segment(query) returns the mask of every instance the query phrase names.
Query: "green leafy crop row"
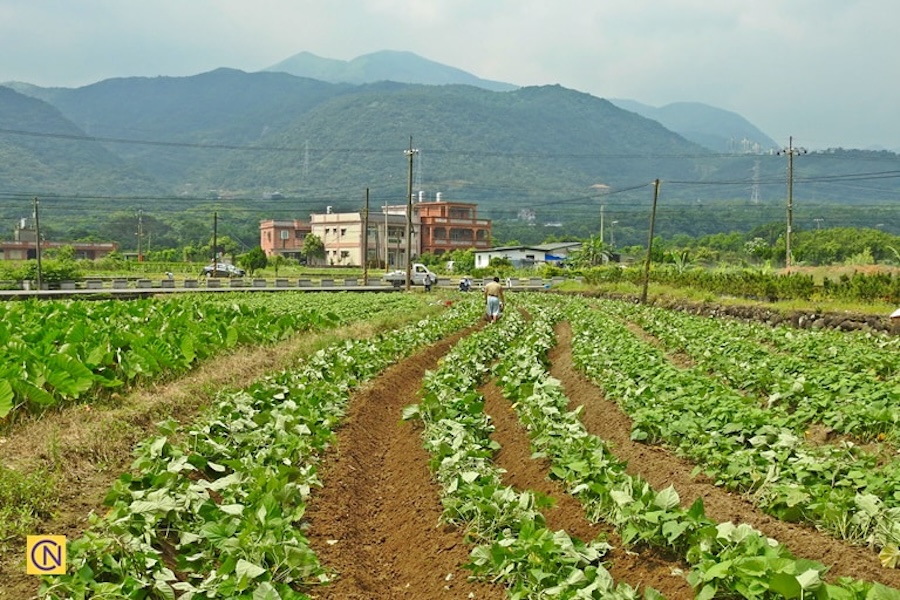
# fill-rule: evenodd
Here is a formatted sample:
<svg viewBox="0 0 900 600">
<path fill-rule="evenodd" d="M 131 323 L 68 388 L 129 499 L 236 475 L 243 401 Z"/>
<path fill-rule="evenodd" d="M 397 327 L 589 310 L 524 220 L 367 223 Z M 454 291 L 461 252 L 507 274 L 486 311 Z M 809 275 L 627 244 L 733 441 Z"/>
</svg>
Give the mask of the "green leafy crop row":
<svg viewBox="0 0 900 600">
<path fill-rule="evenodd" d="M 671 363 L 660 349 L 630 331 L 626 323 L 614 316 L 616 308 L 605 303 L 598 311 L 574 304 L 570 316 L 573 327 L 573 356 L 576 364 L 633 418 L 633 439 L 665 443 L 693 461 L 720 484 L 748 495 L 765 511 L 786 521 L 809 521 L 843 539 L 868 542 L 881 549 L 884 564 L 896 565 L 900 540 L 900 507 L 896 492 L 900 483 L 900 473 L 893 463 L 879 470 L 875 458 L 851 443 L 815 446 L 779 419 L 779 413 L 728 387 L 702 367 L 680 368 Z"/>
<path fill-rule="evenodd" d="M 601 561 L 609 545 L 599 540 L 585 542 L 571 537 L 564 531 L 553 531 L 547 528 L 538 497 L 531 491 L 520 491 L 502 484 L 501 474 L 491 460 L 498 446 L 490 437 L 493 427 L 483 409 L 485 400 L 475 389 L 497 356 L 508 351 L 509 344 L 529 327 L 515 311 L 508 309 L 501 321 L 462 340 L 444 359 L 440 368 L 425 379 L 422 403 L 406 408 L 405 418 L 421 418 L 425 425 L 423 436 L 425 446 L 432 456 L 432 467 L 442 488 L 445 520 L 466 527 L 467 538 L 477 543 L 471 554 L 470 568 L 477 577 L 506 585 L 509 599 L 517 600 L 543 598 L 602 598 L 630 600 L 640 597 L 637 591 L 625 584 L 616 585 Z M 648 599 L 660 597 L 654 590 L 648 589 L 643 596 Z"/>
<path fill-rule="evenodd" d="M 810 425 L 819 424 L 863 442 L 887 439 L 900 440 L 900 380 L 892 379 L 900 370 L 900 339 L 880 335 L 839 333 L 839 340 L 818 330 L 799 330 L 787 337 L 775 338 L 771 332 L 732 320 L 702 318 L 677 311 L 609 302 L 604 309 L 636 323 L 662 343 L 667 350 L 685 353 L 698 366 L 726 381 L 728 385 L 757 399 L 760 404 L 765 404 L 773 422 L 788 428 L 802 436 Z M 784 350 L 774 352 L 770 340 L 780 340 Z"/>
<path fill-rule="evenodd" d="M 307 598 L 304 589 L 327 582 L 330 577 L 311 550 L 303 532 L 306 501 L 313 488 L 318 486 L 317 465 L 323 449 L 332 441 L 334 427 L 343 416 L 350 393 L 359 385 L 417 347 L 434 341 L 474 320 L 477 309 L 473 303 L 462 303 L 435 317 L 371 339 L 350 340 L 320 351 L 303 364 L 237 392 L 221 394 L 213 411 L 187 432 L 186 443 L 173 443 L 174 425 L 166 424 L 161 435 L 142 444 L 132 474 L 122 475 L 105 500 L 110 507 L 105 517 L 94 516 L 90 531 L 69 545 L 69 572 L 63 576 L 45 578 L 41 593 L 44 598 L 200 599 L 213 598 L 268 600 Z"/>
<path fill-rule="evenodd" d="M 385 294 L 367 295 L 364 302 L 327 294 L 267 295 L 268 302 L 216 301 L 200 295 L 162 300 L 148 299 L 129 301 L 41 301 L 11 302 L 0 305 L 0 409 L 0 422 L 16 409 L 37 411 L 82 398 L 91 393 L 132 383 L 136 380 L 175 374 L 188 370 L 201 361 L 236 346 L 271 343 L 285 338 L 299 331 L 334 326 L 351 318 L 360 318 L 375 311 L 409 308 L 409 300 L 397 302 L 403 295 Z"/>
<path fill-rule="evenodd" d="M 551 474 L 564 482 L 571 492 L 583 502 L 591 514 L 615 525 L 625 544 L 658 546 L 682 556 L 691 568 L 687 579 L 697 591 L 697 597 L 791 598 L 812 595 L 818 598 L 865 598 L 871 592 L 899 598 L 900 593 L 876 584 L 847 580 L 827 585 L 821 580 L 826 568 L 812 561 L 794 558 L 787 549 L 744 524 L 716 523 L 705 516 L 702 502 L 698 500 L 688 509 L 681 508 L 678 495 L 672 487 L 656 492 L 644 481 L 627 473 L 624 465 L 613 456 L 602 441 L 586 432 L 579 419 L 580 408 L 569 412 L 567 399 L 558 381 L 551 379 L 543 366 L 547 351 L 554 342 L 552 324 L 561 317 L 560 306 L 547 306 L 547 300 L 542 297 L 527 307 L 533 319 L 527 332 L 504 356 L 494 369 L 503 386 L 504 394 L 509 398 L 531 436 L 534 452 L 552 460 Z M 579 313 L 577 306 L 567 309 Z"/>
</svg>

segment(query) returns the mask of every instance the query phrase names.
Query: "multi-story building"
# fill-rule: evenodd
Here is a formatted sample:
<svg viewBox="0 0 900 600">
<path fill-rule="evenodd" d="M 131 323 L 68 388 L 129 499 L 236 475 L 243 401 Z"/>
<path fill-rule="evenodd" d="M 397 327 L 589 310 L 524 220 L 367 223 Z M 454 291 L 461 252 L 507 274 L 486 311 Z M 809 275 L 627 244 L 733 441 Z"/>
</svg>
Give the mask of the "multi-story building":
<svg viewBox="0 0 900 600">
<path fill-rule="evenodd" d="M 298 220 L 262 220 L 260 224 L 260 246 L 268 257 L 279 255 L 289 258 L 301 259 L 305 238 L 311 231 L 311 225 Z"/>
<path fill-rule="evenodd" d="M 474 249 L 479 250 L 491 248 L 491 220 L 477 218 L 477 205 L 473 203 L 443 201 L 439 192 L 434 202 L 422 202 L 423 194 L 419 194 L 420 201 L 413 204 L 414 210 L 421 227 L 421 252 L 438 255 L 458 249 Z"/>
<path fill-rule="evenodd" d="M 406 248 L 407 224 L 406 206 L 383 206 L 381 212 L 370 212 L 368 218 L 361 212 L 312 214 L 311 219 L 312 233 L 322 240 L 326 255 L 325 259 L 328 265 L 363 266 L 363 247 L 366 246 L 366 259 L 370 266 L 400 269 L 406 266 L 408 254 Z M 410 237 L 413 260 L 419 255 L 418 223 L 414 220 Z M 366 241 L 363 236 L 365 220 L 368 222 Z"/>
</svg>

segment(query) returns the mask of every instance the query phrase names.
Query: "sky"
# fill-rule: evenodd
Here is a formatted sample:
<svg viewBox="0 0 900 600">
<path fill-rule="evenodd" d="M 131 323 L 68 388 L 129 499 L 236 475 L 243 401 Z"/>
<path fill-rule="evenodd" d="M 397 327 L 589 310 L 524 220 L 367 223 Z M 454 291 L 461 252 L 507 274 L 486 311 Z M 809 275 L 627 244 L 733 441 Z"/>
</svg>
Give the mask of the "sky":
<svg viewBox="0 0 900 600">
<path fill-rule="evenodd" d="M 0 0 L 0 82 L 19 81 L 46 87 L 78 87 L 113 77 L 194 75 L 222 67 L 258 72 L 304 50 L 325 58 L 344 60 L 383 50 L 407 51 L 483 78 L 525 86 L 557 84 L 602 98 L 635 100 L 656 107 L 675 102 L 699 102 L 738 113 L 782 145 L 818 149 L 833 147 L 900 149 L 900 34 L 900 2 L 894 0 L 151 0 Z"/>
</svg>

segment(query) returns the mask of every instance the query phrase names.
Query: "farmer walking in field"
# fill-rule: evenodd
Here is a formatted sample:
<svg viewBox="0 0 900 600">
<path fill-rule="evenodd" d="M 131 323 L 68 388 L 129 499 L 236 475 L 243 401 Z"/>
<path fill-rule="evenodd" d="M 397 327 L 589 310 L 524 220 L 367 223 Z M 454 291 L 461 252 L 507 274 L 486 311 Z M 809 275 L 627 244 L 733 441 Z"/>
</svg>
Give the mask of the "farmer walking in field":
<svg viewBox="0 0 900 600">
<path fill-rule="evenodd" d="M 504 301 L 504 291 L 503 287 L 499 282 L 499 277 L 495 276 L 492 281 L 488 282 L 484 287 L 484 293 L 486 301 L 486 316 L 489 322 L 495 322 L 499 319 Z"/>
</svg>

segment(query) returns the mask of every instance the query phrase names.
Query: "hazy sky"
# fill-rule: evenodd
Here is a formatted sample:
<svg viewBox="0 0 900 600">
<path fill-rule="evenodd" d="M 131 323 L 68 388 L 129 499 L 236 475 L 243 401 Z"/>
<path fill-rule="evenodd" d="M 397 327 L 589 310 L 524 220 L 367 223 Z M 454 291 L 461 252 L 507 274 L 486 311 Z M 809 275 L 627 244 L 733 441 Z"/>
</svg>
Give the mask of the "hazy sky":
<svg viewBox="0 0 900 600">
<path fill-rule="evenodd" d="M 0 81 L 22 81 L 43 86 L 77 87 L 113 77 L 197 74 L 223 66 L 249 71 L 261 70 L 301 51 L 342 60 L 381 50 L 404 50 L 485 78 L 521 85 L 557 84 L 605 98 L 627 98 L 654 106 L 680 101 L 697 101 L 739 113 L 782 145 L 793 135 L 796 144 L 810 148 L 841 147 L 900 149 L 900 0 L 143 0 L 0 0 Z"/>
</svg>

